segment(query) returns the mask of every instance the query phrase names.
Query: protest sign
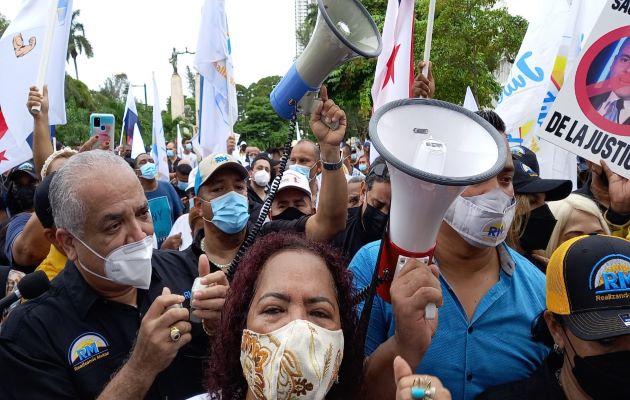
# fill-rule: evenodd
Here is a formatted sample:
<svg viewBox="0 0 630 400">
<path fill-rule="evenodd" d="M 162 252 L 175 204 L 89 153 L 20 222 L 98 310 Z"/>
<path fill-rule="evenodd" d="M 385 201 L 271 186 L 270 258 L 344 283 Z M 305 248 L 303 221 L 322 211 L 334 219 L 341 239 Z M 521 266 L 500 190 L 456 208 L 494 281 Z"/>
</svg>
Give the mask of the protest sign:
<svg viewBox="0 0 630 400">
<path fill-rule="evenodd" d="M 630 1 L 608 0 L 580 54 L 574 70 L 560 92 L 539 133 L 540 138 L 596 163 L 603 159 L 614 172 L 630 178 L 630 16 L 629 12 Z"/>
</svg>

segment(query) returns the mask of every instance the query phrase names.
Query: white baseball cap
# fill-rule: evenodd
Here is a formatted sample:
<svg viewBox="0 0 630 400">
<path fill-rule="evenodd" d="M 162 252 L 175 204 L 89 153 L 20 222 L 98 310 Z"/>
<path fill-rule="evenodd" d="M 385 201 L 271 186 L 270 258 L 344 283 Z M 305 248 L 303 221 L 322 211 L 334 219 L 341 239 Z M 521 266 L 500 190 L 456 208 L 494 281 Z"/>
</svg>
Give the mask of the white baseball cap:
<svg viewBox="0 0 630 400">
<path fill-rule="evenodd" d="M 279 193 L 283 190 L 289 188 L 294 188 L 302 191 L 307 194 L 310 200 L 312 200 L 312 194 L 309 185 L 308 181 L 305 176 L 299 173 L 292 170 L 286 170 L 283 174 L 277 193 Z"/>
</svg>

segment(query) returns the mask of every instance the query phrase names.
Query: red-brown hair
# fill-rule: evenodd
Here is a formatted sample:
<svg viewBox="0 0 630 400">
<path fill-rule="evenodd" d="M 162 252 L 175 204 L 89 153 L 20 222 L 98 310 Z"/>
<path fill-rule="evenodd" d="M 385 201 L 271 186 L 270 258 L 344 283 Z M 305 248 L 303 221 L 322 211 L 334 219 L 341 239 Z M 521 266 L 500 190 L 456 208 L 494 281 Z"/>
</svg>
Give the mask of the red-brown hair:
<svg viewBox="0 0 630 400">
<path fill-rule="evenodd" d="M 341 326 L 345 339 L 343 360 L 340 367 L 338 383 L 333 385 L 326 399 L 352 399 L 360 394 L 363 360 L 363 351 L 357 340 L 352 340 L 357 331 L 356 311 L 352 297 L 351 274 L 347 271 L 345 261 L 341 254 L 328 245 L 307 240 L 304 236 L 291 233 L 272 233 L 256 241 L 247 252 L 239 266 L 230 287 L 229 293 L 223 308 L 220 326 L 212 345 L 212 352 L 207 373 L 207 387 L 210 393 L 221 393 L 224 400 L 245 398 L 247 387 L 240 364 L 240 351 L 242 332 L 246 327 L 247 314 L 256 290 L 258 277 L 268 259 L 277 254 L 286 251 L 308 252 L 322 259 L 326 265 L 333 279 L 340 313 Z"/>
</svg>

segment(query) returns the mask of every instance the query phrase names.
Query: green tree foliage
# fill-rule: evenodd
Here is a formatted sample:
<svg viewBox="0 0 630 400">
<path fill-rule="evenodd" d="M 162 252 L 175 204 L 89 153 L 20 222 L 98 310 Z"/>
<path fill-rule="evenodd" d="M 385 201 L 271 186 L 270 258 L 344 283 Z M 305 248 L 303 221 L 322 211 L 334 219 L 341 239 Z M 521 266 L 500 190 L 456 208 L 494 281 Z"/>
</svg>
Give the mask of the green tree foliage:
<svg viewBox="0 0 630 400">
<path fill-rule="evenodd" d="M 120 73 L 106 79 L 102 87 L 100 88 L 99 93 L 110 98 L 125 101 L 126 96 L 129 88 L 130 83 L 128 78 L 125 73 Z"/>
<path fill-rule="evenodd" d="M 93 57 L 93 49 L 91 44 L 85 36 L 84 25 L 77 20 L 80 14 L 80 10 L 76 10 L 72 13 L 67 54 L 67 62 L 71 57 L 73 60 L 76 80 L 78 77 L 78 69 L 76 60 L 79 54 L 85 54 L 87 58 Z"/>
<path fill-rule="evenodd" d="M 280 80 L 280 76 L 271 76 L 263 78 L 257 82 L 253 83 L 248 87 L 241 85 L 236 85 L 237 93 L 237 99 L 239 110 L 239 118 L 234 127 L 234 131 L 241 134 L 241 140 L 245 140 L 251 145 L 257 146 L 262 149 L 270 147 L 280 146 L 285 142 L 288 131 L 288 122 L 277 116 L 269 101 L 269 95 L 274 87 Z"/>
<path fill-rule="evenodd" d="M 196 88 L 195 72 L 194 74 L 191 69 L 187 64 L 186 69 L 186 77 L 188 89 L 192 97 L 195 98 Z"/>
<path fill-rule="evenodd" d="M 0 37 L 2 36 L 4 32 L 7 28 L 8 27 L 10 22 L 5 16 L 0 13 Z"/>
<path fill-rule="evenodd" d="M 519 48 L 528 24 L 523 18 L 510 15 L 504 7 L 497 6 L 498 0 L 437 0 L 431 57 L 435 67 L 434 74 L 437 88 L 435 98 L 458 104 L 462 104 L 467 85 L 471 87 L 480 106 L 490 106 L 501 90 L 493 74 L 503 59 L 513 61 Z M 361 58 L 343 65 L 331 73 L 325 82 L 333 99 L 345 110 L 348 116 L 347 136 L 365 137 L 372 109 L 371 95 L 376 59 L 368 60 Z M 429 0 L 419 0 L 416 5 L 415 37 L 414 56 L 416 63 L 422 60 Z M 381 0 L 361 0 L 382 32 L 387 3 Z M 305 46 L 315 22 L 316 7 L 311 7 L 305 28 L 295 33 Z"/>
</svg>

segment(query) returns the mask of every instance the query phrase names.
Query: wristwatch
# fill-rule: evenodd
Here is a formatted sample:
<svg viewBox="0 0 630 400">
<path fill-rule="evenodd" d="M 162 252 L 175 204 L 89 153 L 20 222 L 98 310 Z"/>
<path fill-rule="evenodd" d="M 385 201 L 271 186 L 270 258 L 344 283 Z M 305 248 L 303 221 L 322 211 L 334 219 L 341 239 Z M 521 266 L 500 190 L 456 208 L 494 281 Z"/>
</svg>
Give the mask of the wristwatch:
<svg viewBox="0 0 630 400">
<path fill-rule="evenodd" d="M 343 163 L 343 159 L 339 158 L 341 159 L 337 162 L 335 163 L 329 163 L 322 160 L 322 165 L 325 170 L 333 171 L 338 170 L 342 167 Z"/>
</svg>

